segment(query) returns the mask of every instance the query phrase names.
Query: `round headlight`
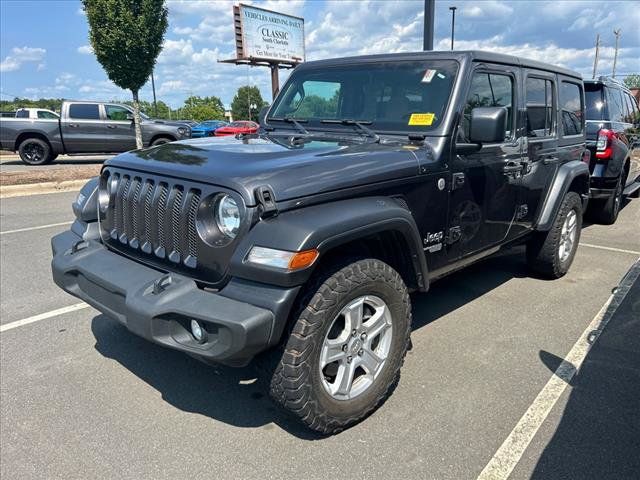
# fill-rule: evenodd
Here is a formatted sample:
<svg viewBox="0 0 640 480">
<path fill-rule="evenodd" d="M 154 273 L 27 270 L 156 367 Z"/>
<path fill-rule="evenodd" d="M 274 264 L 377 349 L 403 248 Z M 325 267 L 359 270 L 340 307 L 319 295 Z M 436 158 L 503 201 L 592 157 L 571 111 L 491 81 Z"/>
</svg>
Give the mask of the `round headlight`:
<svg viewBox="0 0 640 480">
<path fill-rule="evenodd" d="M 184 127 L 179 127 L 177 130 L 179 134 L 179 135 L 183 136 L 187 134 L 187 129 Z"/>
<path fill-rule="evenodd" d="M 239 230 L 240 224 L 240 212 L 236 202 L 231 196 L 225 194 L 218 199 L 215 208 L 215 217 L 218 227 L 223 234 L 231 238 L 235 238 Z"/>
</svg>

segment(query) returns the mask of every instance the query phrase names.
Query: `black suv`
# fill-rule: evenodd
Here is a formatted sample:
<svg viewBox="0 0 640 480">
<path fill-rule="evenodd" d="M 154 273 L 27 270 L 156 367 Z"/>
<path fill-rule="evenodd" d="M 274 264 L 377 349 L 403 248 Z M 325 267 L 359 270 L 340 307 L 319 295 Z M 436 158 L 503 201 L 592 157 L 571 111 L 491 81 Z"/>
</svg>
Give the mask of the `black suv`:
<svg viewBox="0 0 640 480">
<path fill-rule="evenodd" d="M 633 148 L 637 146 L 640 123 L 640 111 L 636 100 L 628 89 L 621 82 L 601 76 L 598 80 L 585 81 L 587 132 L 587 146 L 591 153 L 590 172 L 591 173 L 589 214 L 595 221 L 606 224 L 612 224 L 616 221 L 622 201 L 623 194 L 630 195 L 637 193 L 640 188 L 640 157 L 633 154 Z"/>
<path fill-rule="evenodd" d="M 244 366 L 253 358 L 268 368 L 271 396 L 311 428 L 326 433 L 335 433 L 365 418 L 385 400 L 397 383 L 411 333 L 410 291 L 426 292 L 433 281 L 510 245 L 525 243 L 528 263 L 537 274 L 556 279 L 567 273 L 576 252 L 589 190 L 588 153 L 585 148 L 583 84 L 579 73 L 541 63 L 486 52 L 423 52 L 311 61 L 296 68 L 264 117 L 258 134 L 182 141 L 120 155 L 106 162 L 100 177 L 85 185 L 73 206 L 77 219 L 69 231 L 52 238 L 54 280 L 60 287 L 117 320 L 142 337 L 208 361 Z"/>
</svg>

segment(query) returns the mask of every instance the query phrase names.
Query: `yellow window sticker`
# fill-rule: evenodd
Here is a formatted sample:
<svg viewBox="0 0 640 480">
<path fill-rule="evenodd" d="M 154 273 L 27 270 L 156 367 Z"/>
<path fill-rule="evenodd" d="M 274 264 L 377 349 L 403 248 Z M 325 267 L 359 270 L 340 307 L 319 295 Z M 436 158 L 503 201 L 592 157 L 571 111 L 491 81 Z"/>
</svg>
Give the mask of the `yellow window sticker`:
<svg viewBox="0 0 640 480">
<path fill-rule="evenodd" d="M 413 113 L 410 117 L 408 124 L 410 126 L 431 126 L 435 118 L 435 113 Z"/>
</svg>

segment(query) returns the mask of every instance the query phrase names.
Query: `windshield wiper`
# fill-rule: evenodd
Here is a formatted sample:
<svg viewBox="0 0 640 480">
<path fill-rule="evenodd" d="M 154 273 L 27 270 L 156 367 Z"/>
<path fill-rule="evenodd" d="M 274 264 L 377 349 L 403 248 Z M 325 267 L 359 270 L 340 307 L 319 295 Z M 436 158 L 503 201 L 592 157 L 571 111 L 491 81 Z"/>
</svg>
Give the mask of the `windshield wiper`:
<svg viewBox="0 0 640 480">
<path fill-rule="evenodd" d="M 274 117 L 270 117 L 266 120 L 271 121 L 276 121 L 290 123 L 294 125 L 298 130 L 302 134 L 308 135 L 309 133 L 300 122 L 309 122 L 305 119 L 296 119 L 292 117 L 286 117 L 280 118 Z"/>
<path fill-rule="evenodd" d="M 379 143 L 380 139 L 379 135 L 365 125 L 373 123 L 370 121 L 358 121 L 351 119 L 326 119 L 321 121 L 321 123 L 326 124 L 331 124 L 352 125 L 356 126 L 362 130 L 365 134 L 372 138 L 374 142 Z"/>
</svg>

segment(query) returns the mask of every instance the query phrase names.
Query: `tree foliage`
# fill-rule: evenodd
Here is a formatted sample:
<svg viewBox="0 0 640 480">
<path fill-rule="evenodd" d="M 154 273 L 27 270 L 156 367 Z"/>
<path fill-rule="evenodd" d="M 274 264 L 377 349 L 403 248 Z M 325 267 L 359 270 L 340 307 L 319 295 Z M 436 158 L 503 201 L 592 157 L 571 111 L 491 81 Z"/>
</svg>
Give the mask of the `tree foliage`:
<svg viewBox="0 0 640 480">
<path fill-rule="evenodd" d="M 43 98 L 36 100 L 25 98 L 16 97 L 12 100 L 0 100 L 0 110 L 3 111 L 12 112 L 21 108 L 41 108 L 59 112 L 63 99 L 50 98 L 50 99 Z"/>
<path fill-rule="evenodd" d="M 241 86 L 237 91 L 231 103 L 231 111 L 234 120 L 257 120 L 260 110 L 265 106 L 269 104 L 263 100 L 259 88 L 256 86 Z M 249 105 L 255 105 L 255 107 L 250 110 Z"/>
<path fill-rule="evenodd" d="M 138 99 L 138 92 L 147 81 L 153 70 L 157 58 L 161 50 L 168 23 L 167 17 L 168 13 L 164 0 L 81 0 L 89 25 L 89 38 L 97 59 L 104 69 L 109 79 L 122 88 L 132 91 L 134 112 L 137 148 L 142 148 Z"/>
<path fill-rule="evenodd" d="M 640 74 L 630 74 L 632 75 L 627 75 L 624 79 L 624 84 L 629 88 L 640 88 Z"/>
<path fill-rule="evenodd" d="M 140 100 L 139 105 L 140 111 L 153 118 L 164 119 L 171 119 L 172 115 L 170 107 L 166 103 L 162 101 L 157 101 L 157 114 L 156 114 L 153 102 L 149 101 Z M 123 103 L 128 105 L 133 106 L 133 101 L 128 101 L 120 102 L 114 101 L 114 103 Z"/>
<path fill-rule="evenodd" d="M 185 104 L 180 110 L 180 114 L 183 119 L 188 119 L 200 122 L 207 120 L 224 120 L 224 107 L 222 102 L 218 97 L 214 96 L 201 97 L 197 96 L 190 96 L 185 100 Z"/>
</svg>

